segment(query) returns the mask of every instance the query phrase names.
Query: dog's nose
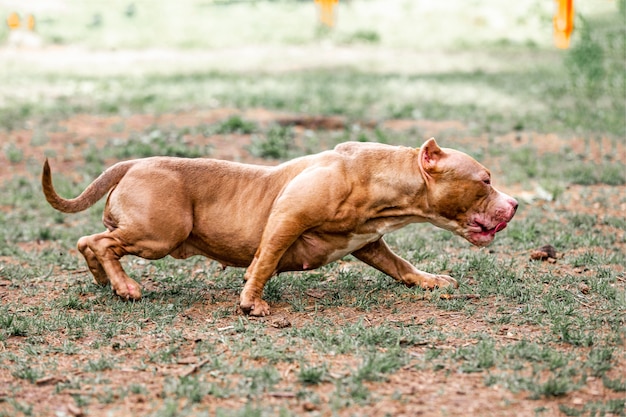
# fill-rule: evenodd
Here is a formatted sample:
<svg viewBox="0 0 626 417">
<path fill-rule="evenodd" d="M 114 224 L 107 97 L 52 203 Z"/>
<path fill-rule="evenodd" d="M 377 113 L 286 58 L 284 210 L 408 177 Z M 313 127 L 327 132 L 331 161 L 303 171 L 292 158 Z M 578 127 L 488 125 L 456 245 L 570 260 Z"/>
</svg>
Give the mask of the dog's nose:
<svg viewBox="0 0 626 417">
<path fill-rule="evenodd" d="M 518 200 L 512 199 L 511 198 L 511 202 L 510 200 L 513 210 L 513 214 L 515 214 L 519 205 L 517 201 Z"/>
</svg>

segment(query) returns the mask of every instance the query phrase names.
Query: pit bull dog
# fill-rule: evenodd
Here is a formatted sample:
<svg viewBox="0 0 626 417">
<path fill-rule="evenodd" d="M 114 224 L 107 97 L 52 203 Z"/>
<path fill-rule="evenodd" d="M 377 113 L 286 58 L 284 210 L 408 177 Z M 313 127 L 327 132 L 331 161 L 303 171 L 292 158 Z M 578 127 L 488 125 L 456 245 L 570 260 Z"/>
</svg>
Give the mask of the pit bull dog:
<svg viewBox="0 0 626 417">
<path fill-rule="evenodd" d="M 44 164 L 42 178 L 43 191 L 48 202 L 59 211 L 69 213 L 85 210 L 109 192 L 103 216 L 105 232 L 79 238 L 77 245 L 97 283 L 101 285 L 111 284 L 113 291 L 122 298 L 136 300 L 142 296 L 140 286 L 124 272 L 118 259 L 129 254 L 148 259 L 158 259 L 168 255 L 180 259 L 201 254 L 226 266 L 247 267 L 239 304 L 242 311 L 253 316 L 264 316 L 270 313 L 269 304 L 261 298 L 266 282 L 276 273 L 315 269 L 350 254 L 406 285 L 426 288 L 458 286 L 457 281 L 447 275 L 435 275 L 421 271 L 391 251 L 382 236 L 411 223 L 428 222 L 457 234 L 478 247 L 489 244 L 514 216 L 518 205 L 516 200 L 493 188 L 488 170 L 468 155 L 452 149 L 440 148 L 432 137 L 419 148 L 352 142 L 342 143 L 332 150 L 298 158 L 274 167 L 249 165 L 220 160 L 153 157 L 120 162 L 107 169 L 75 199 L 63 199 L 54 190 L 48 160 Z"/>
</svg>

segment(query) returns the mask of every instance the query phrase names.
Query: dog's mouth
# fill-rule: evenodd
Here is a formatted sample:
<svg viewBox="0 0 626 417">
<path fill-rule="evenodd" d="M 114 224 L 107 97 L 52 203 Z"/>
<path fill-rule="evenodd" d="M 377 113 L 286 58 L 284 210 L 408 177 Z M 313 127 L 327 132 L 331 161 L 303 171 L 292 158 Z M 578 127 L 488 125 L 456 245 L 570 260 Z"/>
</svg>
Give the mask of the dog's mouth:
<svg viewBox="0 0 626 417">
<path fill-rule="evenodd" d="M 482 224 L 478 223 L 477 224 L 481 229 L 481 234 L 492 235 L 494 235 L 507 227 L 507 223 L 505 222 L 499 222 L 495 227 L 491 228 L 489 228 Z"/>
<path fill-rule="evenodd" d="M 468 228 L 469 236 L 468 240 L 472 243 L 478 246 L 484 246 L 488 244 L 492 241 L 496 234 L 507 227 L 507 222 L 503 221 L 498 223 L 494 226 L 490 226 L 482 223 L 478 221 L 474 221 Z"/>
</svg>

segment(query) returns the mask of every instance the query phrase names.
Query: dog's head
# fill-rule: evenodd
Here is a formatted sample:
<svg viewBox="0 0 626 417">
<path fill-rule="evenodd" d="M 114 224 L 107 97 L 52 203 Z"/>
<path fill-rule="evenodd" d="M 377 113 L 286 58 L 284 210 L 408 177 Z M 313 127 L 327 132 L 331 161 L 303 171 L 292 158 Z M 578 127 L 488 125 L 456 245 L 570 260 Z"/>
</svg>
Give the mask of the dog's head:
<svg viewBox="0 0 626 417">
<path fill-rule="evenodd" d="M 518 206 L 517 200 L 495 189 L 491 183 L 491 174 L 487 169 L 467 154 L 452 149 L 440 148 L 432 137 L 419 149 L 419 167 L 426 185 L 426 196 L 432 218 L 428 218 L 433 224 L 453 232 L 463 237 L 471 243 L 478 246 L 485 246 L 492 242 L 496 233 L 504 229 L 514 216 Z"/>
</svg>

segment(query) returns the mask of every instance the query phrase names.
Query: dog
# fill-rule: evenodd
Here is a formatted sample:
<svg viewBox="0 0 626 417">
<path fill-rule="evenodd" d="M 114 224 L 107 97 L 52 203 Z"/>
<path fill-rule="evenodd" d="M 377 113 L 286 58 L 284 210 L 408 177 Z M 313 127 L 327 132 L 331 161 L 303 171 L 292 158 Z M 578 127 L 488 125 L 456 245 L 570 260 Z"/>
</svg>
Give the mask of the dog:
<svg viewBox="0 0 626 417">
<path fill-rule="evenodd" d="M 436 275 L 421 271 L 393 252 L 383 239 L 384 235 L 412 223 L 427 222 L 457 234 L 476 246 L 485 246 L 512 220 L 518 206 L 517 200 L 492 187 L 490 171 L 468 155 L 452 149 L 441 148 L 432 137 L 419 148 L 372 143 L 350 142 L 339 144 L 332 150 L 294 159 L 273 167 L 259 166 L 205 158 L 152 157 L 120 162 L 107 169 L 75 199 L 64 199 L 55 192 L 48 160 L 44 163 L 42 177 L 43 193 L 52 207 L 64 213 L 82 212 L 109 192 L 103 216 L 104 232 L 79 238 L 77 245 L 98 285 L 110 284 L 116 295 L 134 301 L 141 298 L 141 286 L 125 273 L 119 261 L 126 254 L 152 260 L 170 256 L 180 259 L 201 255 L 220 262 L 223 266 L 246 267 L 239 306 L 244 313 L 254 316 L 270 315 L 269 304 L 262 299 L 264 286 L 271 277 L 279 272 L 312 270 L 351 254 L 358 259 L 409 286 L 418 285 L 426 289 L 438 287 L 458 287 L 456 280 L 446 275 Z"/>
</svg>

